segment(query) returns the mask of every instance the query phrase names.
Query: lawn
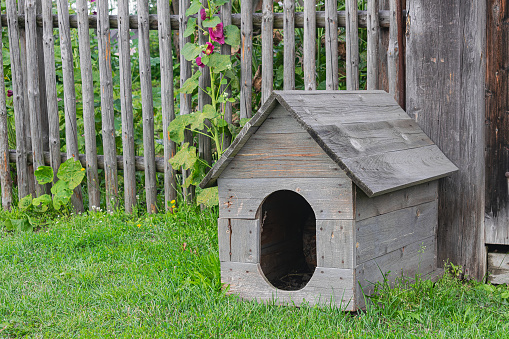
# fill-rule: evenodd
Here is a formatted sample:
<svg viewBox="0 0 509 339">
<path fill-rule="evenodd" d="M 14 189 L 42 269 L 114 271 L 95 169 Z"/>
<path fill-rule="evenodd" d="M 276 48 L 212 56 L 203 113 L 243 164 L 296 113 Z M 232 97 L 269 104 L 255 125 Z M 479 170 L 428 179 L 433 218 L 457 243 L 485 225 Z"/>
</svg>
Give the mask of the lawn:
<svg viewBox="0 0 509 339">
<path fill-rule="evenodd" d="M 79 216 L 58 217 L 36 232 L 16 233 L 1 231 L 0 252 L 0 338 L 26 337 L 31 338 L 195 338 L 219 337 L 274 338 L 314 337 L 323 338 L 407 338 L 418 337 L 441 338 L 465 338 L 474 337 L 507 338 L 509 334 L 509 289 L 505 286 L 495 287 L 474 282 L 462 282 L 448 274 L 436 283 L 421 280 L 412 285 L 403 282 L 393 290 L 380 284 L 378 295 L 366 312 L 349 313 L 330 307 L 286 307 L 239 301 L 235 296 L 226 296 L 221 290 L 217 252 L 216 212 L 200 212 L 186 208 L 174 214 L 162 214 L 153 216 L 99 213 Z"/>
</svg>

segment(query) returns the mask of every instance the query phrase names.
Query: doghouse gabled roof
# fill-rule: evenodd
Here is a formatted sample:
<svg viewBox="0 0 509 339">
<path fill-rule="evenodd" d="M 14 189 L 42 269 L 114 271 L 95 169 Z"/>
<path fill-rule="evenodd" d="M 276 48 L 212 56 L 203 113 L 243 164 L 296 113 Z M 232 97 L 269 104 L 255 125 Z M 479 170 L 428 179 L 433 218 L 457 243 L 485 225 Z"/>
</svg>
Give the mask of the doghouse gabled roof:
<svg viewBox="0 0 509 339">
<path fill-rule="evenodd" d="M 371 197 L 444 177 L 458 170 L 456 166 L 450 161 L 395 101 L 392 96 L 383 91 L 275 91 L 260 109 L 244 127 L 230 147 L 222 156 L 200 184 L 202 188 L 213 186 L 224 169 L 279 103 L 289 112 L 310 135 L 331 159 L 338 164 L 358 187 Z"/>
</svg>

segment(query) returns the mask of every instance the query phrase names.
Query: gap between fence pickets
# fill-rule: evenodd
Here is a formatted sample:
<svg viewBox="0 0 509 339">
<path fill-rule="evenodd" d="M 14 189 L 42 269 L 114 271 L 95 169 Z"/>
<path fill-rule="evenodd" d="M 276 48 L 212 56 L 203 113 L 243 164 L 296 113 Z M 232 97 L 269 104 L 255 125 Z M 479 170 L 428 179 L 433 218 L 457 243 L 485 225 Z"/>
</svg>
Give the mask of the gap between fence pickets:
<svg viewBox="0 0 509 339">
<path fill-rule="evenodd" d="M 379 10 L 379 21 L 380 27 L 386 28 L 390 27 L 390 10 Z M 316 26 L 319 28 L 326 28 L 326 15 L 325 11 L 316 11 Z M 284 13 L 274 13 L 274 22 L 273 20 L 274 29 L 284 29 Z M 367 28 L 367 22 L 368 18 L 367 11 L 358 11 L 358 20 L 359 28 Z M 304 12 L 295 12 L 295 28 L 304 28 Z M 253 23 L 253 28 L 261 28 L 262 24 L 262 13 L 252 13 Z M 149 15 L 149 30 L 158 30 L 158 21 L 156 13 Z M 346 27 L 346 11 L 338 11 L 338 27 Z M 138 29 L 138 19 L 137 15 L 129 15 L 129 25 L 130 29 Z M 118 15 L 110 15 L 110 29 L 118 29 Z M 170 15 L 171 28 L 177 30 L 179 27 L 178 15 Z M 241 27 L 241 13 L 236 13 L 232 15 L 232 24 Z M 78 22 L 77 15 L 69 15 L 70 28 L 78 28 Z M 89 15 L 89 22 L 90 28 L 97 28 L 97 15 Z M 25 24 L 24 21 L 24 15 L 18 15 L 18 21 L 19 27 L 23 28 Z M 1 17 L 2 27 L 7 27 L 7 15 L 3 14 Z M 36 15 L 36 25 L 42 27 L 42 15 Z M 53 24 L 54 28 L 58 28 L 58 20 L 57 15 L 53 15 Z M 406 12 L 403 11 L 404 17 L 406 17 Z"/>
<path fill-rule="evenodd" d="M 143 156 L 136 156 L 134 162 L 136 171 L 145 171 L 144 158 Z M 156 172 L 164 173 L 165 162 L 163 157 L 156 157 L 155 162 Z M 104 155 L 97 155 L 97 163 L 99 169 L 104 169 Z M 9 150 L 9 159 L 10 163 L 16 163 L 16 150 Z M 117 166 L 118 170 L 124 170 L 123 161 L 123 156 L 117 156 Z M 44 152 L 44 161 L 45 165 L 50 166 L 50 152 Z M 86 154 L 79 154 L 79 160 L 82 166 L 86 166 Z M 27 164 L 33 164 L 33 159 L 32 152 L 27 152 Z M 68 158 L 65 152 L 61 152 L 61 162 L 65 162 Z"/>
</svg>

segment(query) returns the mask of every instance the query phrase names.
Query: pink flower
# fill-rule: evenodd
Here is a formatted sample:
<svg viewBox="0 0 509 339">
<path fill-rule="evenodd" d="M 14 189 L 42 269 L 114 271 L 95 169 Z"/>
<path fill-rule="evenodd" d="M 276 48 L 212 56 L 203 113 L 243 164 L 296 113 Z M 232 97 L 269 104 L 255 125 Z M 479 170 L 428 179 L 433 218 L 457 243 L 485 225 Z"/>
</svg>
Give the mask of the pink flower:
<svg viewBox="0 0 509 339">
<path fill-rule="evenodd" d="M 92 13 L 93 15 L 97 15 L 97 11 L 93 11 Z"/>
<path fill-rule="evenodd" d="M 213 28 L 209 28 L 209 33 L 212 40 L 217 42 L 221 44 L 224 44 L 225 42 L 223 28 L 223 23 L 220 23 Z"/>
<path fill-rule="evenodd" d="M 13 95 L 13 91 L 12 90 L 8 90 L 7 93 L 7 97 L 12 97 Z"/>
<path fill-rule="evenodd" d="M 203 68 L 206 66 L 202 63 L 201 58 L 202 57 L 197 57 L 196 60 L 197 65 L 202 68 Z"/>
<path fill-rule="evenodd" d="M 204 10 L 203 7 L 200 11 L 201 20 L 204 20 L 208 18 L 205 8 Z"/>
<path fill-rule="evenodd" d="M 97 0 L 90 0 L 91 3 L 95 2 Z"/>
<path fill-rule="evenodd" d="M 214 49 L 214 45 L 212 43 L 208 42 L 206 42 L 207 48 L 206 46 L 205 54 L 208 55 L 212 54 Z"/>
</svg>

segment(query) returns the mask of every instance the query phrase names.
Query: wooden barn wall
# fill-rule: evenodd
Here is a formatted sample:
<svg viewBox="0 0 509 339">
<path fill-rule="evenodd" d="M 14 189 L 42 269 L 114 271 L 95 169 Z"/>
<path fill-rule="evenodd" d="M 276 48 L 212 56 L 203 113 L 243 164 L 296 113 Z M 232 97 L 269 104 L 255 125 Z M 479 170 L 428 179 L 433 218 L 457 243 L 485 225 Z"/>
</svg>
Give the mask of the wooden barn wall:
<svg viewBox="0 0 509 339">
<path fill-rule="evenodd" d="M 486 208 L 485 212 L 486 244 L 509 244 L 509 196 L 508 185 L 509 179 L 506 175 L 509 171 L 509 44 L 509 27 L 507 23 L 509 19 L 509 5 L 507 0 L 487 0 L 487 40 L 486 101 L 486 119 L 485 123 L 486 143 Z"/>
<path fill-rule="evenodd" d="M 485 108 L 484 97 L 486 22 L 486 5 L 485 1 L 469 0 L 407 0 L 407 45 L 406 55 L 407 113 L 417 121 L 422 128 L 460 170 L 448 178 L 441 180 L 439 191 L 438 264 L 449 258 L 450 262 L 464 266 L 464 271 L 468 276 L 480 279 L 484 276 L 486 265 L 484 227 L 484 196 L 485 192 L 484 131 Z"/>
</svg>

